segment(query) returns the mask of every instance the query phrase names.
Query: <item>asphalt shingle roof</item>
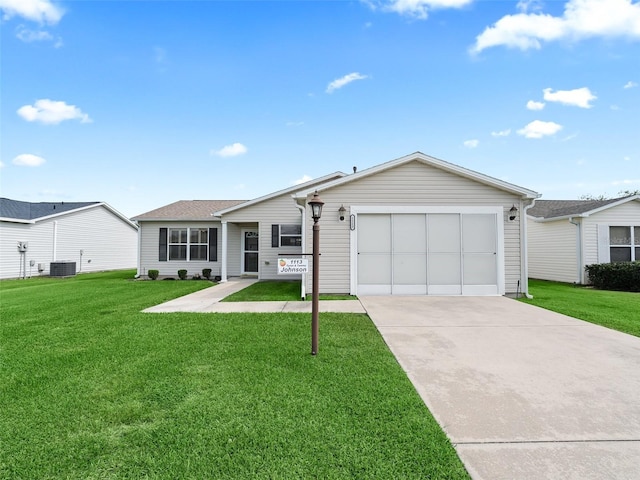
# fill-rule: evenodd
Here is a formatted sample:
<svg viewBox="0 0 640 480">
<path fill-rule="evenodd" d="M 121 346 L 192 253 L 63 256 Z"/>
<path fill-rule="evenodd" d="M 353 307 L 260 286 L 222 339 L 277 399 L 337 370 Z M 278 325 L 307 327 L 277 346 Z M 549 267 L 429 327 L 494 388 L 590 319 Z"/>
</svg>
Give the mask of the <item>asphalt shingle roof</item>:
<svg viewBox="0 0 640 480">
<path fill-rule="evenodd" d="M 246 200 L 182 200 L 136 216 L 131 219 L 135 221 L 144 220 L 211 220 L 214 212 L 235 206 L 242 203 L 246 202 Z"/>
<path fill-rule="evenodd" d="M 582 214 L 605 206 L 619 201 L 624 197 L 619 198 L 602 200 L 537 200 L 533 207 L 528 210 L 527 214 L 533 217 L 546 219 L 551 218 L 562 217 Z"/>
<path fill-rule="evenodd" d="M 33 220 L 52 215 L 66 212 L 93 205 L 101 203 L 102 202 L 40 202 L 36 203 L 20 201 L 4 198 L 0 198 L 0 217 L 23 220 Z"/>
</svg>

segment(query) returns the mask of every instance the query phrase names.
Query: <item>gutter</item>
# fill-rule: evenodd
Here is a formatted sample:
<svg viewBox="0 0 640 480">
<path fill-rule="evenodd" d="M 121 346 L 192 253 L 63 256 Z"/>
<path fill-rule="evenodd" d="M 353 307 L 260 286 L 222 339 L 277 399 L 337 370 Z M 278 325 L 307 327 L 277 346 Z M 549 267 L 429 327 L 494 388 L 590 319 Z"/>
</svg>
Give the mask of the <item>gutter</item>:
<svg viewBox="0 0 640 480">
<path fill-rule="evenodd" d="M 137 272 L 134 278 L 136 278 L 136 279 L 141 277 L 141 229 L 139 225 L 137 225 L 138 248 L 137 257 Z"/>
</svg>

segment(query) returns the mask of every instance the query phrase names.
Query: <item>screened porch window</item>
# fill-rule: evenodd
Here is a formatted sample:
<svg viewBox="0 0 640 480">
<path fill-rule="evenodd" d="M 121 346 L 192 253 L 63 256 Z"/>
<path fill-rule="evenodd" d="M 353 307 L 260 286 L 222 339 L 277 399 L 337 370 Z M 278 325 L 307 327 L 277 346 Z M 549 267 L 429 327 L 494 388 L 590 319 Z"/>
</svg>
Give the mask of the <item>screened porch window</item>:
<svg viewBox="0 0 640 480">
<path fill-rule="evenodd" d="M 633 261 L 640 260 L 640 226 L 609 226 L 610 250 L 610 262 L 616 262 Z"/>
</svg>

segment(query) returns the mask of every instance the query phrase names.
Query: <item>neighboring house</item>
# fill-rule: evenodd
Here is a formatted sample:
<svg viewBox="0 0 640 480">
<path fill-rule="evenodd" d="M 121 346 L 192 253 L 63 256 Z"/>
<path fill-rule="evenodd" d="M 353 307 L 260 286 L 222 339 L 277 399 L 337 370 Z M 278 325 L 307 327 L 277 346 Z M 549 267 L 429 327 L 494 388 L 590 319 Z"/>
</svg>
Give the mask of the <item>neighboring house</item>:
<svg viewBox="0 0 640 480">
<path fill-rule="evenodd" d="M 186 268 L 189 275 L 201 274 L 202 268 L 208 268 L 224 282 L 230 277 L 249 275 L 265 280 L 301 277 L 277 275 L 277 258 L 304 254 L 311 261 L 313 223 L 308 203 L 316 190 L 325 203 L 320 221 L 320 293 L 496 295 L 527 291 L 526 226 L 521 214 L 539 195 L 534 192 L 417 152 L 377 166 L 348 175 L 339 172 L 253 200 L 217 206 L 221 202 L 189 201 L 178 202 L 133 218 L 140 226 L 139 275 L 147 275 L 149 269 L 158 269 L 161 276 L 176 276 L 178 269 Z M 302 295 L 311 289 L 312 274 L 304 274 Z"/>
<path fill-rule="evenodd" d="M 580 284 L 588 283 L 585 266 L 592 264 L 622 261 L 640 260 L 640 195 L 605 200 L 537 200 L 532 208 L 528 210 L 529 276 L 533 278 Z"/>
<path fill-rule="evenodd" d="M 51 262 L 74 262 L 76 273 L 131 268 L 136 267 L 137 249 L 137 225 L 105 203 L 101 202 L 46 202 L 34 203 L 0 198 L 0 278 L 15 278 L 49 274 Z"/>
</svg>

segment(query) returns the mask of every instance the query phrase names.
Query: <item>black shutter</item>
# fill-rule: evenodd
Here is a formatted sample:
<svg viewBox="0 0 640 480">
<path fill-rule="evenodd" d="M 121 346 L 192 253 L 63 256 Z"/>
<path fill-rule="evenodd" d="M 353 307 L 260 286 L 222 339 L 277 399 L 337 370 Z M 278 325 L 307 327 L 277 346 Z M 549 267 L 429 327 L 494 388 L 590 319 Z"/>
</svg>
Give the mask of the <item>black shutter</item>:
<svg viewBox="0 0 640 480">
<path fill-rule="evenodd" d="M 273 224 L 272 227 L 272 231 L 271 235 L 272 239 L 272 248 L 278 248 L 280 247 L 279 240 L 279 225 L 277 224 Z"/>
<path fill-rule="evenodd" d="M 213 262 L 217 262 L 217 246 L 218 242 L 217 235 L 217 228 L 209 228 L 209 261 Z"/>
<path fill-rule="evenodd" d="M 160 228 L 159 235 L 159 261 L 167 261 L 168 235 L 168 228 Z"/>
</svg>

